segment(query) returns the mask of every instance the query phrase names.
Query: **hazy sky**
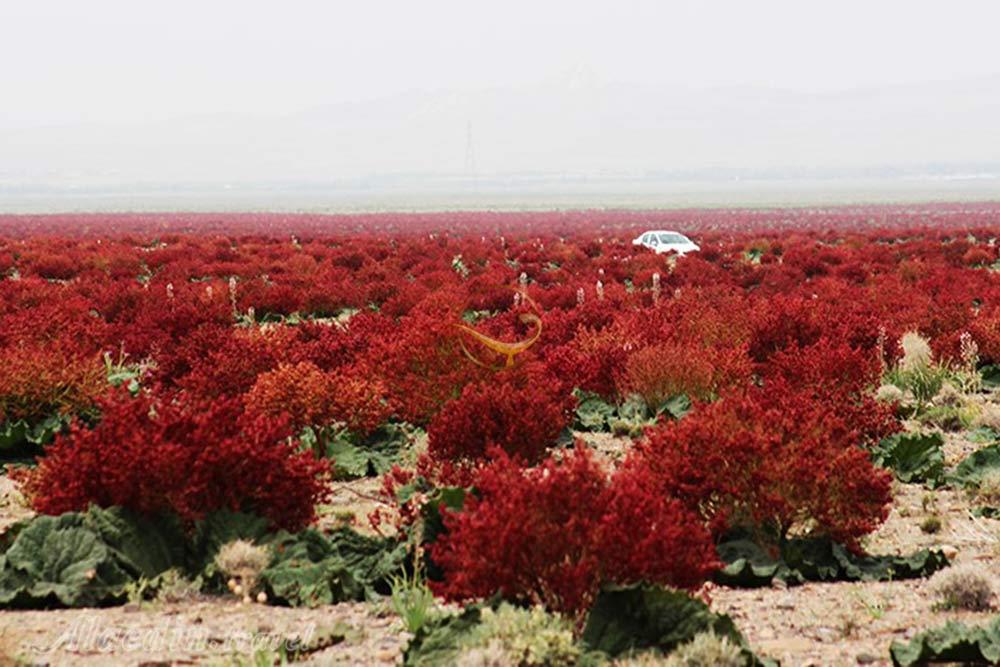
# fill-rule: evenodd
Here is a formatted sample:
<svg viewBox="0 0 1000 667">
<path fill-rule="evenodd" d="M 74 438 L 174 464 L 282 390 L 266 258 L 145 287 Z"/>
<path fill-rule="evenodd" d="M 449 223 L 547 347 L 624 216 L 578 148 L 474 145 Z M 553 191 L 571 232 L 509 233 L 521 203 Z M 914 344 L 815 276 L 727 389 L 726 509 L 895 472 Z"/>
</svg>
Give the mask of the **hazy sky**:
<svg viewBox="0 0 1000 667">
<path fill-rule="evenodd" d="M 912 0 L 814 1 L 799 0 L 743 1 L 494 1 L 452 0 L 284 1 L 0 0 L 0 129 L 88 121 L 113 123 L 162 119 L 180 115 L 223 112 L 285 113 L 328 103 L 370 99 L 413 90 L 474 89 L 531 83 L 579 69 L 602 81 L 701 86 L 758 85 L 802 91 L 825 91 L 896 83 L 958 79 L 1000 73 L 1000 2 L 960 0 L 921 2 Z"/>
</svg>

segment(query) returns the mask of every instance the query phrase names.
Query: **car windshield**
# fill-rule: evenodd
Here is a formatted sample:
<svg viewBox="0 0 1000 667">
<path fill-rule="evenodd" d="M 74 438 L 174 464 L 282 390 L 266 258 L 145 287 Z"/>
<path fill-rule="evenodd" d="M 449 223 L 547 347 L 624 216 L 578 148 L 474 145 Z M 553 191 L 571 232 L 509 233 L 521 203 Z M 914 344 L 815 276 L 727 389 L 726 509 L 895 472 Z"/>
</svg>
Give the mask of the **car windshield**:
<svg viewBox="0 0 1000 667">
<path fill-rule="evenodd" d="M 687 238 L 679 234 L 673 233 L 659 233 L 659 242 L 671 244 L 685 244 L 689 242 Z"/>
</svg>

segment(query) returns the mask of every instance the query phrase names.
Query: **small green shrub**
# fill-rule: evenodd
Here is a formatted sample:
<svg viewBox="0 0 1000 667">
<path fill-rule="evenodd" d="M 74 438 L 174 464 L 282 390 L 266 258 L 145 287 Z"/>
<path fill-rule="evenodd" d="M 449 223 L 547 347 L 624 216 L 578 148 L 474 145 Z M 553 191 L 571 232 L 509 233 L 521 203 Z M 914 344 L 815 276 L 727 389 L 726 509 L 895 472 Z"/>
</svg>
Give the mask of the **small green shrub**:
<svg viewBox="0 0 1000 667">
<path fill-rule="evenodd" d="M 927 534 L 936 534 L 941 531 L 943 524 L 940 516 L 933 514 L 928 516 L 921 522 L 920 527 L 921 531 Z"/>
<path fill-rule="evenodd" d="M 497 641 L 503 646 L 512 664 L 524 666 L 569 667 L 576 664 L 580 654 L 580 648 L 575 642 L 571 626 L 569 622 L 536 606 L 529 609 L 521 609 L 508 604 L 502 604 L 495 610 L 483 609 L 483 620 L 479 630 L 480 636 L 479 643 L 484 646 Z"/>
<path fill-rule="evenodd" d="M 680 646 L 670 654 L 664 667 L 744 667 L 747 661 L 739 645 L 726 636 L 720 636 L 710 631 L 697 634 L 693 640 Z"/>
<path fill-rule="evenodd" d="M 404 654 L 404 664 L 410 666 L 428 667 L 445 664 L 467 667 L 506 667 L 511 664 L 520 667 L 567 667 L 580 664 L 583 649 L 576 643 L 570 622 L 558 616 L 547 613 L 542 607 L 522 608 L 501 602 L 496 608 L 477 605 L 467 607 L 458 615 L 442 615 L 432 620 L 418 631 Z"/>
<path fill-rule="evenodd" d="M 391 577 L 391 603 L 394 610 L 403 621 L 407 631 L 414 634 L 425 625 L 427 621 L 433 614 L 435 605 L 433 593 L 429 588 L 419 570 L 415 570 L 412 575 L 401 574 Z"/>
<path fill-rule="evenodd" d="M 916 404 L 914 410 L 916 414 L 921 413 L 923 409 L 941 390 L 950 373 L 947 368 L 933 364 L 931 348 L 928 341 L 915 332 L 907 332 L 899 342 L 904 354 L 896 366 L 885 375 L 887 382 L 912 395 Z"/>
</svg>

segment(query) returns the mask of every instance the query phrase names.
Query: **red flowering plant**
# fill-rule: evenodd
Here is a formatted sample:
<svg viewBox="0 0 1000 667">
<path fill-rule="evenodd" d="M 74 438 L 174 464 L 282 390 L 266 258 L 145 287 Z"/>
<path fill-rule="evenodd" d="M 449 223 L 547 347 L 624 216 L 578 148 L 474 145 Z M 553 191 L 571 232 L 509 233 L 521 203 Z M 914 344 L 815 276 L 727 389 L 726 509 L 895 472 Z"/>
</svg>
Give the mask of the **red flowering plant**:
<svg viewBox="0 0 1000 667">
<path fill-rule="evenodd" d="M 673 341 L 666 341 L 637 350 L 628 356 L 616 377 L 616 386 L 620 396 L 638 394 L 653 411 L 667 400 L 678 395 L 685 395 L 692 399 L 708 400 L 722 388 L 749 381 L 751 373 L 751 364 L 744 348 L 731 349 L 706 347 Z"/>
<path fill-rule="evenodd" d="M 385 385 L 398 416 L 403 420 L 418 425 L 427 424 L 444 403 L 459 395 L 466 384 L 486 376 L 489 372 L 468 360 L 462 350 L 460 333 L 453 324 L 461 320 L 460 297 L 447 289 L 430 295 L 399 322 L 392 332 L 384 335 L 372 344 L 358 360 L 359 365 L 369 369 L 379 377 Z"/>
<path fill-rule="evenodd" d="M 474 475 L 473 488 L 460 511 L 443 510 L 445 531 L 429 547 L 430 558 L 443 571 L 443 579 L 430 582 L 435 592 L 452 600 L 489 597 L 495 593 L 517 602 L 543 605 L 549 609 L 578 616 L 588 608 L 602 583 L 628 584 L 643 581 L 689 589 L 698 587 L 718 565 L 713 545 L 699 518 L 676 501 L 667 499 L 643 472 L 629 471 L 609 476 L 582 444 L 560 458 L 549 457 L 539 467 L 526 469 L 500 452 Z"/>
<path fill-rule="evenodd" d="M 532 464 L 538 462 L 570 423 L 576 401 L 569 387 L 548 372 L 544 365 L 531 362 L 523 366 L 501 371 L 488 380 L 467 385 L 460 396 L 445 404 L 428 425 L 428 452 L 434 459 L 473 462 L 486 458 L 490 449 L 495 447 L 524 462 Z"/>
<path fill-rule="evenodd" d="M 260 375 L 277 367 L 287 356 L 289 346 L 296 333 L 287 327 L 255 328 L 232 328 L 221 330 L 203 329 L 208 335 L 203 341 L 194 335 L 189 345 L 178 346 L 179 350 L 187 351 L 191 355 L 181 367 L 187 371 L 176 379 L 176 385 L 193 394 L 204 397 L 238 396 L 250 390 Z"/>
<path fill-rule="evenodd" d="M 91 418 L 95 416 L 97 399 L 108 387 L 108 380 L 104 365 L 98 355 L 73 350 L 71 345 L 61 346 L 50 343 L 18 345 L 0 349 L 0 450 L 30 450 L 46 443 L 74 417 Z"/>
<path fill-rule="evenodd" d="M 189 523 L 217 510 L 246 511 L 268 518 L 275 527 L 296 530 L 315 519 L 315 505 L 327 497 L 328 462 L 298 449 L 285 419 L 245 413 L 238 399 L 198 400 L 169 396 L 158 398 L 144 393 L 134 398 L 121 391 L 109 393 L 100 403 L 101 421 L 92 429 L 75 422 L 68 435 L 58 436 L 34 469 L 22 469 L 20 475 L 32 507 L 45 515 L 84 510 L 92 503 L 102 507 L 121 506 L 146 514 L 174 513 Z"/>
<path fill-rule="evenodd" d="M 780 381 L 772 381 L 763 387 L 731 392 L 715 403 L 700 406 L 682 420 L 654 426 L 625 462 L 626 469 L 647 468 L 653 473 L 663 494 L 680 499 L 691 509 L 699 512 L 717 536 L 735 528 L 751 530 L 763 544 L 780 545 L 792 532 L 829 537 L 857 549 L 859 539 L 876 528 L 887 517 L 892 477 L 872 464 L 868 452 L 859 445 L 859 427 L 844 420 L 834 405 L 818 400 L 814 394 L 794 390 Z"/>
<path fill-rule="evenodd" d="M 350 431 L 362 436 L 367 436 L 388 420 L 393 412 L 393 407 L 388 395 L 388 391 L 383 381 L 361 368 L 351 368 L 327 375 L 330 388 L 330 415 L 334 420 L 344 423 Z"/>
<path fill-rule="evenodd" d="M 75 414 L 92 409 L 97 398 L 108 387 L 103 364 L 97 355 L 75 354 L 51 345 L 41 346 L 35 345 L 0 349 L 0 404 L 0 423 L 6 419 L 35 419 L 57 413 L 65 415 Z"/>
<path fill-rule="evenodd" d="M 331 419 L 331 392 L 330 380 L 324 372 L 310 362 L 301 362 L 294 364 L 280 364 L 273 370 L 260 373 L 253 386 L 244 396 L 244 404 L 248 412 L 273 417 L 286 416 L 295 428 L 300 429 L 306 426 L 324 424 Z"/>
<path fill-rule="evenodd" d="M 874 393 L 880 383 L 885 362 L 879 358 L 877 349 L 859 349 L 825 338 L 806 348 L 793 347 L 774 354 L 765 368 L 764 376 L 796 390 L 804 396 L 811 396 L 813 401 L 827 405 L 836 412 L 842 421 L 853 429 L 852 444 L 871 446 L 901 429 L 893 407 L 875 400 Z M 779 402 L 784 399 L 779 391 L 774 400 Z"/>
</svg>

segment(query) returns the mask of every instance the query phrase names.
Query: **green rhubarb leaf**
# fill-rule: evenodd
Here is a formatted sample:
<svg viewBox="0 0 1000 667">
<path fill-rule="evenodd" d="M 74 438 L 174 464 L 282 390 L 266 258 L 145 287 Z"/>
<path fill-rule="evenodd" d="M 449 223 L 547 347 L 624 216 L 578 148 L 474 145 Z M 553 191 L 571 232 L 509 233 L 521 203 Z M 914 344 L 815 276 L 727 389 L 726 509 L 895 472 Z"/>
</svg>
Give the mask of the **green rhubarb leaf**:
<svg viewBox="0 0 1000 667">
<path fill-rule="evenodd" d="M 715 575 L 716 582 L 726 585 L 747 588 L 769 586 L 775 578 L 793 586 L 808 581 L 886 581 L 927 577 L 950 563 L 941 551 L 923 549 L 904 556 L 882 555 L 859 555 L 828 539 L 816 538 L 787 540 L 779 557 L 773 557 L 753 541 L 743 536 L 720 543 L 717 548 L 720 559 L 725 565 Z"/>
<path fill-rule="evenodd" d="M 925 483 L 933 488 L 944 483 L 944 457 L 942 448 L 943 438 L 939 433 L 897 433 L 885 439 L 874 448 L 872 457 L 875 464 L 892 470 L 897 478 L 903 483 Z"/>
<path fill-rule="evenodd" d="M 971 626 L 955 621 L 949 621 L 942 626 L 920 633 L 909 642 L 895 641 L 891 643 L 890 652 L 894 666 L 907 667 L 943 662 L 985 665 L 993 665 L 1000 664 L 1000 617 L 996 617 L 987 625 L 981 627 Z"/>
<path fill-rule="evenodd" d="M 185 560 L 185 538 L 179 521 L 174 517 L 144 517 L 131 511 L 118 507 L 107 509 L 91 506 L 83 516 L 83 524 L 96 533 L 112 552 L 122 567 L 136 577 L 152 578 L 171 568 L 181 567 Z"/>
<path fill-rule="evenodd" d="M 656 416 L 666 415 L 676 420 L 682 419 L 690 410 L 692 406 L 690 398 L 684 394 L 680 394 L 669 399 L 659 406 L 656 412 Z"/>
<path fill-rule="evenodd" d="M 273 603 L 295 606 L 314 607 L 333 604 L 346 601 L 363 599 L 363 588 L 354 578 L 344 563 L 337 559 L 327 559 L 317 562 L 295 558 L 290 558 L 265 570 L 261 575 L 261 584 Z"/>
<path fill-rule="evenodd" d="M 980 374 L 982 378 L 984 387 L 993 388 L 1000 386 L 1000 366 L 992 365 L 987 365 L 980 369 Z"/>
<path fill-rule="evenodd" d="M 732 587 L 751 588 L 771 586 L 773 580 L 778 579 L 790 583 L 801 583 L 801 574 L 790 570 L 784 560 L 773 558 L 761 547 L 749 539 L 737 539 L 721 543 L 717 547 L 720 559 L 726 565 L 715 573 L 715 579 L 718 583 Z"/>
<path fill-rule="evenodd" d="M 21 531 L 3 558 L 3 566 L 0 575 L 0 603 L 7 605 L 41 607 L 59 604 L 66 606 L 93 606 L 122 598 L 130 577 L 119 565 L 112 552 L 94 531 L 82 526 L 81 515 L 73 513 L 57 517 L 43 516 L 37 517 Z"/>
<path fill-rule="evenodd" d="M 318 434 L 311 427 L 303 433 L 302 442 L 307 446 L 319 451 L 333 460 L 336 476 L 340 479 L 352 479 L 369 476 L 376 476 L 388 472 L 399 460 L 402 450 L 409 445 L 413 437 L 411 425 L 391 423 L 383 425 L 367 437 L 361 438 L 344 428 L 334 429 L 321 429 Z"/>
<path fill-rule="evenodd" d="M 970 455 L 960 462 L 948 479 L 951 484 L 957 486 L 965 488 L 977 488 L 986 476 L 1000 470 L 1000 444 L 995 444 L 978 450 Z"/>
<path fill-rule="evenodd" d="M 328 536 L 311 529 L 295 534 L 283 534 L 269 543 L 275 553 L 274 562 L 261 574 L 261 580 L 273 602 L 295 606 L 314 606 L 352 600 L 370 599 L 390 592 L 390 580 L 402 571 L 407 555 L 405 543 L 393 539 L 364 536 L 349 528 L 339 528 Z"/>
<path fill-rule="evenodd" d="M 638 651 L 653 650 L 666 654 L 704 632 L 713 632 L 717 635 L 728 638 L 742 647 L 747 666 L 761 664 L 750 650 L 746 641 L 729 616 L 715 614 L 702 602 L 683 592 L 645 585 L 624 587 L 607 587 L 599 593 L 587 617 L 581 640 L 589 650 L 600 651 L 612 658 Z"/>
<path fill-rule="evenodd" d="M 434 667 L 441 665 L 454 664 L 462 647 L 467 643 L 467 639 L 482 622 L 482 612 L 479 604 L 465 607 L 461 613 L 432 618 L 419 629 L 409 643 L 403 657 L 403 664 L 407 667 Z"/>
<path fill-rule="evenodd" d="M 610 420 L 616 415 L 616 409 L 598 396 L 588 392 L 577 392 L 578 402 L 576 410 L 576 417 L 574 426 L 579 430 L 591 432 L 603 432 L 609 429 Z"/>
</svg>

